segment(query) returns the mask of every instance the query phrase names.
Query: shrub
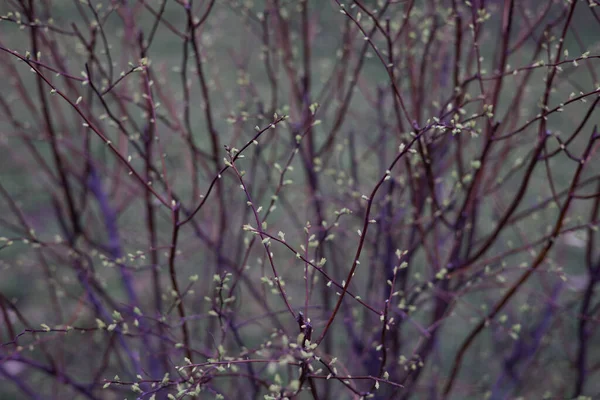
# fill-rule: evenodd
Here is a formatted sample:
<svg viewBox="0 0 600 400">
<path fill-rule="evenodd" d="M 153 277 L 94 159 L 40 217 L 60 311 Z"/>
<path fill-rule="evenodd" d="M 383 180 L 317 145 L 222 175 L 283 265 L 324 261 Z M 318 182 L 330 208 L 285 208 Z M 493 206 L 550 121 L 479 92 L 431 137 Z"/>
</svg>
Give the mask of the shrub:
<svg viewBox="0 0 600 400">
<path fill-rule="evenodd" d="M 559 399 L 600 397 L 598 316 L 600 179 L 597 156 L 600 135 L 594 124 L 600 92 L 597 1 L 433 0 L 326 1 L 148 0 L 9 0 L 1 6 L 0 65 L 4 77 L 0 94 L 0 222 L 2 354 L 0 373 L 2 398 L 177 399 L 190 397 L 240 399 L 342 398 L 413 399 Z"/>
</svg>

